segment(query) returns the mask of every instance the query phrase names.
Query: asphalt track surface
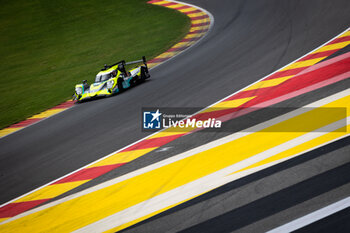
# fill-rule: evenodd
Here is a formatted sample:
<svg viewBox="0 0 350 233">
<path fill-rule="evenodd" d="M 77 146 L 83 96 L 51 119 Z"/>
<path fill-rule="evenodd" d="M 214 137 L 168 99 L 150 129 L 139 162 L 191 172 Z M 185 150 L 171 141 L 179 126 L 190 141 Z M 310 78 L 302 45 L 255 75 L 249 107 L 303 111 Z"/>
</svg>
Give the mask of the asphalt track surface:
<svg viewBox="0 0 350 233">
<path fill-rule="evenodd" d="M 294 60 L 322 44 L 346 29 L 350 24 L 350 2 L 345 0 L 340 1 L 283 1 L 279 0 L 253 1 L 219 1 L 197 0 L 187 2 L 200 6 L 212 13 L 215 19 L 214 26 L 206 38 L 182 54 L 151 71 L 152 78 L 145 83 L 114 97 L 79 104 L 64 112 L 6 137 L 0 140 L 0 188 L 0 201 L 3 203 L 45 184 L 146 136 L 141 130 L 141 107 L 200 107 L 209 105 L 226 96 L 241 89 Z M 311 152 L 301 158 L 297 158 L 222 187 L 150 219 L 126 230 L 132 232 L 163 231 L 178 231 L 183 230 L 188 232 L 219 231 L 241 231 L 252 232 L 268 230 L 302 215 L 344 198 L 350 194 L 349 174 L 350 154 L 349 139 L 345 138 L 322 148 Z M 158 160 L 164 159 L 163 154 L 148 158 L 141 158 L 99 179 L 102 180 L 117 176 Z M 306 104 L 314 98 L 328 95 L 349 86 L 349 82 L 346 80 L 311 94 L 299 97 L 296 102 Z M 215 139 L 221 135 L 204 134 L 192 139 L 191 146 Z M 187 149 L 185 144 L 181 150 Z"/>
</svg>

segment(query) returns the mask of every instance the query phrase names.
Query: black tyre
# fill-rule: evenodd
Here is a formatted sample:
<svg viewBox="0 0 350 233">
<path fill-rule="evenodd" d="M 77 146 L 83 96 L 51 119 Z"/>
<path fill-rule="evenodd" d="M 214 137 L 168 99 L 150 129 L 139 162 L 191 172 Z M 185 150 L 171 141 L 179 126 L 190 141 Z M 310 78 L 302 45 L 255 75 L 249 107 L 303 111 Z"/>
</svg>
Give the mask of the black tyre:
<svg viewBox="0 0 350 233">
<path fill-rule="evenodd" d="M 122 86 L 123 81 L 120 77 L 117 82 L 118 89 L 119 91 L 117 92 L 121 92 L 125 90 L 124 89 L 123 84 Z"/>
<path fill-rule="evenodd" d="M 145 67 L 141 67 L 141 81 L 143 81 L 150 77 L 150 76 L 146 68 Z"/>
</svg>

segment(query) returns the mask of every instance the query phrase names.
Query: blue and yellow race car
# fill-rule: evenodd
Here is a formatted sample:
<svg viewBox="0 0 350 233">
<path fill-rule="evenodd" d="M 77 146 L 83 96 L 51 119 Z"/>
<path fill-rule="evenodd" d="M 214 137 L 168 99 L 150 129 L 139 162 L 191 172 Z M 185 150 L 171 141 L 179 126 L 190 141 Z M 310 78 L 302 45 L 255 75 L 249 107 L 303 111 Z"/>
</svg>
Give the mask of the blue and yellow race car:
<svg viewBox="0 0 350 233">
<path fill-rule="evenodd" d="M 73 99 L 79 102 L 96 97 L 109 96 L 114 94 L 119 93 L 128 88 L 149 78 L 150 76 L 146 60 L 146 59 L 143 55 L 142 60 L 139 60 L 130 62 L 126 62 L 123 60 L 112 65 L 105 65 L 103 69 L 96 75 L 94 83 L 90 85 L 84 79 L 82 84 L 77 84 L 75 87 L 75 92 L 73 96 Z M 128 71 L 126 69 L 126 65 L 136 64 L 143 62 L 143 65 L 141 65 Z"/>
</svg>

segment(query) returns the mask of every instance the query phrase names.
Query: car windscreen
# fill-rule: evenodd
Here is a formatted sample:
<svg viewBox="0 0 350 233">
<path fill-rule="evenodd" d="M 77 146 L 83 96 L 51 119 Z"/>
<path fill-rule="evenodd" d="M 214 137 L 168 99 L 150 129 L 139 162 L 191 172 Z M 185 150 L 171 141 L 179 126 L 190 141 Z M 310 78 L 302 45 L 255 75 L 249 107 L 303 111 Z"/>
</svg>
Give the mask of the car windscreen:
<svg viewBox="0 0 350 233">
<path fill-rule="evenodd" d="M 105 81 L 109 79 L 110 77 L 111 79 L 111 75 L 110 73 L 108 74 L 100 74 L 96 75 L 95 82 L 96 83 Z"/>
</svg>

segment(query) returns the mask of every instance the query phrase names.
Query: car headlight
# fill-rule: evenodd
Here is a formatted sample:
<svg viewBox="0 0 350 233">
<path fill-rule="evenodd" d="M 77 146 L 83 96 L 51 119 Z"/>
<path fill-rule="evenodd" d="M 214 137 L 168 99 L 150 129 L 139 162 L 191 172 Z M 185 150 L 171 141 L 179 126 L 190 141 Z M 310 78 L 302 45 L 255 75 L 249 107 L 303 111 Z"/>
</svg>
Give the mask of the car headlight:
<svg viewBox="0 0 350 233">
<path fill-rule="evenodd" d="M 113 87 L 114 83 L 114 81 L 113 80 L 109 80 L 107 83 L 107 88 L 110 89 Z"/>
<path fill-rule="evenodd" d="M 76 87 L 75 90 L 78 95 L 82 94 L 82 87 Z"/>
</svg>

